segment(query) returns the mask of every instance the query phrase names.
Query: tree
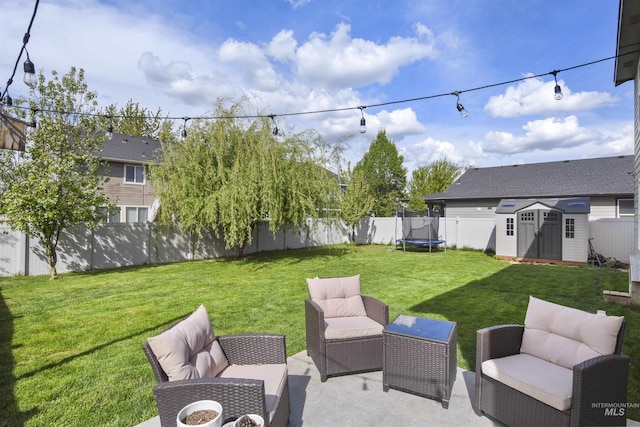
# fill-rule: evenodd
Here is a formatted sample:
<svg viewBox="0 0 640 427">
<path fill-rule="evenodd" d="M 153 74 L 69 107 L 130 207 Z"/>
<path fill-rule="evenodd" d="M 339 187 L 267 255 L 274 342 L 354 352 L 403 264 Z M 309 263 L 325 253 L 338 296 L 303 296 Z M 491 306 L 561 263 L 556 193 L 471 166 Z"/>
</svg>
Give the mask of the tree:
<svg viewBox="0 0 640 427">
<path fill-rule="evenodd" d="M 97 208 L 102 207 L 113 210 L 113 205 L 102 193 L 102 186 L 105 180 L 99 173 L 100 161 L 96 155 L 102 148 L 103 134 L 98 131 L 95 116 L 97 94 L 89 90 L 84 78 L 84 70 L 73 67 L 68 73 L 61 77 L 53 70 L 51 80 L 47 81 L 41 72 L 38 77 L 38 84 L 31 100 L 18 100 L 20 104 L 27 103 L 37 127 L 27 133 L 27 149 L 26 153 L 2 152 L 2 168 L 3 196 L 0 200 L 0 211 L 9 218 L 11 228 L 39 238 L 45 250 L 52 280 L 57 274 L 57 247 L 62 230 L 72 225 L 85 223 L 94 227 L 102 218 Z"/>
<path fill-rule="evenodd" d="M 341 205 L 341 217 L 343 221 L 349 228 L 349 238 L 351 243 L 355 243 L 355 229 L 361 218 L 371 214 L 375 203 L 375 200 L 366 183 L 362 169 L 353 169 L 348 165 L 345 178 L 346 184 L 346 188 Z"/>
<path fill-rule="evenodd" d="M 373 211 L 376 216 L 393 216 L 399 199 L 403 198 L 403 190 L 406 184 L 406 168 L 402 167 L 403 156 L 399 155 L 395 144 L 387 138 L 385 130 L 380 130 L 376 138 L 371 144 L 368 151 L 356 165 L 354 169 L 361 170 L 370 192 L 375 197 L 375 203 Z"/>
<path fill-rule="evenodd" d="M 164 224 L 176 224 L 201 236 L 203 232 L 210 230 L 225 241 L 227 249 L 235 248 L 237 257 L 243 256 L 245 245 L 252 241 L 252 232 L 259 222 L 266 221 L 273 233 L 288 226 L 303 226 L 308 218 L 318 218 L 326 214 L 339 197 L 339 184 L 335 176 L 324 167 L 330 164 L 336 153 L 327 146 L 315 132 L 308 131 L 288 136 L 284 141 L 278 141 L 273 135 L 269 118 L 264 116 L 250 121 L 244 111 L 242 102 L 225 109 L 220 101 L 216 108 L 215 116 L 225 118 L 214 121 L 196 121 L 189 127 L 186 139 L 176 143 L 163 143 L 163 161 L 150 169 L 156 188 L 156 193 L 161 200 L 160 222 Z"/>
<path fill-rule="evenodd" d="M 160 139 L 165 128 L 167 121 L 162 118 L 160 108 L 154 113 L 130 99 L 125 107 L 118 109 L 114 104 L 107 106 L 99 118 L 99 126 L 105 130 L 110 127 L 115 131 L 123 134 L 137 136 L 144 138 Z"/>
<path fill-rule="evenodd" d="M 421 210 L 425 210 L 425 203 L 423 198 L 425 195 L 443 192 L 448 188 L 461 173 L 464 169 L 464 165 L 460 163 L 455 163 L 443 158 L 432 162 L 429 166 L 422 166 L 416 169 L 412 173 L 412 178 L 409 184 L 409 196 L 410 200 L 408 206 L 410 209 Z"/>
</svg>

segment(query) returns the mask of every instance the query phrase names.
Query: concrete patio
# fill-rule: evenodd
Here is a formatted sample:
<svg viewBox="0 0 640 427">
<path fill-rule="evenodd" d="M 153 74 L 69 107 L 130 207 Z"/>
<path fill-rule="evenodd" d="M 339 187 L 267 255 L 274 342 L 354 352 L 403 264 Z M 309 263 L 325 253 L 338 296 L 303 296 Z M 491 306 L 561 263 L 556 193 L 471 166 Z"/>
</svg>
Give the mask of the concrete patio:
<svg viewBox="0 0 640 427">
<path fill-rule="evenodd" d="M 291 405 L 289 427 L 342 427 L 383 426 L 412 427 L 437 426 L 503 426 L 503 424 L 475 413 L 472 407 L 472 399 L 474 395 L 475 376 L 474 372 L 458 369 L 448 409 L 444 409 L 441 402 L 391 389 L 387 392 L 383 392 L 381 371 L 335 377 L 330 377 L 324 384 L 320 380 L 320 374 L 310 358 L 303 351 L 288 358 L 289 378 Z M 135 427 L 161 427 L 157 416 L 140 424 Z M 640 426 L 638 422 L 627 419 L 627 426 Z"/>
<path fill-rule="evenodd" d="M 383 392 L 381 371 L 335 377 L 331 377 L 324 384 L 320 380 L 320 373 L 304 351 L 288 358 L 289 378 L 291 406 L 289 427 L 380 426 L 422 427 L 426 425 L 439 426 L 500 426 L 501 424 L 475 413 L 471 404 L 475 378 L 474 373 L 458 369 L 457 375 L 448 409 L 444 409 L 441 402 L 391 389 L 387 392 Z M 154 417 L 136 427 L 160 427 L 159 417 Z"/>
</svg>

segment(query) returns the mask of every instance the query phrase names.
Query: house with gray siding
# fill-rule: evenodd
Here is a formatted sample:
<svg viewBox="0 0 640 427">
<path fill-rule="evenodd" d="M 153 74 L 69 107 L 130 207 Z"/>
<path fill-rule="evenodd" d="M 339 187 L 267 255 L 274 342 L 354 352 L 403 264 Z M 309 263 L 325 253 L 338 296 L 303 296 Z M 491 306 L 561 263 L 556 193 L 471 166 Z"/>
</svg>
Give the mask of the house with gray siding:
<svg viewBox="0 0 640 427">
<path fill-rule="evenodd" d="M 155 200 L 155 188 L 148 178 L 148 169 L 147 165 L 151 162 L 158 162 L 161 156 L 160 144 L 158 140 L 116 133 L 109 139 L 105 137 L 104 148 L 100 156 L 104 163 L 101 173 L 110 179 L 104 186 L 104 194 L 115 202 L 119 210 L 108 217 L 107 222 L 114 223 L 125 223 L 145 222 L 149 219 L 149 213 L 153 211 L 152 207 Z"/>
<path fill-rule="evenodd" d="M 438 204 L 444 207 L 443 217 L 460 219 L 481 218 L 494 220 L 494 226 L 488 246 L 495 249 L 497 256 L 511 258 L 553 260 L 582 263 L 587 261 L 589 230 L 589 222 L 601 219 L 634 217 L 634 155 L 622 156 L 467 169 L 445 192 L 424 196 L 425 202 L 430 205 Z"/>
<path fill-rule="evenodd" d="M 636 0 L 620 0 L 617 27 L 617 39 L 615 55 L 616 55 L 613 80 L 616 86 L 632 80 L 634 84 L 634 156 L 635 160 L 634 167 L 634 194 L 640 195 L 640 63 L 640 32 L 639 28 L 640 18 L 640 3 Z M 612 291 L 605 291 L 605 298 L 624 303 L 640 304 L 640 218 L 638 214 L 638 198 L 636 198 L 634 210 L 633 253 L 630 260 L 630 270 L 629 293 L 617 295 Z"/>
</svg>

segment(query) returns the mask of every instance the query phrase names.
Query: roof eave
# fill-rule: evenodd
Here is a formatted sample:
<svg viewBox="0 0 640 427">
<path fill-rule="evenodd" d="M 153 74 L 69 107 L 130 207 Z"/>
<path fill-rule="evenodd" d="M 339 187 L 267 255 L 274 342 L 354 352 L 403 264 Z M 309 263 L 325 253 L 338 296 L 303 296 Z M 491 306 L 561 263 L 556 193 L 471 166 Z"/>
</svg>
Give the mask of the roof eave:
<svg viewBox="0 0 640 427">
<path fill-rule="evenodd" d="M 620 0 L 619 6 L 618 27 L 615 64 L 614 69 L 614 81 L 616 86 L 631 80 L 635 79 L 636 74 L 640 57 L 640 32 L 637 27 L 640 27 L 640 3 L 636 0 Z"/>
</svg>

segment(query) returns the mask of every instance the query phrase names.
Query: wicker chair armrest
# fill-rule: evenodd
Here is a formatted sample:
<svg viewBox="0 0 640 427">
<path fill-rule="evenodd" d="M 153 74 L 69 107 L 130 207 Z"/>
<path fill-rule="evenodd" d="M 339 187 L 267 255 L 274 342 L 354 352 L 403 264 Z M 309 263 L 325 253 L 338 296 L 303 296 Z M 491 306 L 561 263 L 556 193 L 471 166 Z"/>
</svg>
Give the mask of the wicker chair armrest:
<svg viewBox="0 0 640 427">
<path fill-rule="evenodd" d="M 317 331 L 315 335 L 320 335 L 324 336 L 324 332 L 326 328 L 326 325 L 324 319 L 324 312 L 322 308 L 315 302 L 308 298 L 305 302 L 305 315 L 307 327 L 308 329 L 310 324 L 314 330 Z"/>
<path fill-rule="evenodd" d="M 623 404 L 627 402 L 630 358 L 624 355 L 613 354 L 593 358 L 576 365 L 573 368 L 572 415 L 571 414 L 572 425 L 624 425 L 626 418 L 624 407 L 612 406 L 616 411 L 608 412 L 604 410 L 612 407 L 607 404 Z"/>
<path fill-rule="evenodd" d="M 277 364 L 286 363 L 287 359 L 286 354 L 286 349 L 285 336 L 281 334 L 239 334 L 235 335 L 227 335 L 218 337 L 218 340 L 230 364 L 250 365 L 253 364 Z"/>
<path fill-rule="evenodd" d="M 200 400 L 214 400 L 222 404 L 225 421 L 238 417 L 246 413 L 253 413 L 261 415 L 264 419 L 268 419 L 266 408 L 264 385 L 263 380 L 249 379 L 223 378 L 202 378 L 160 383 L 154 388 L 154 392 L 162 425 L 175 425 L 178 412 L 188 404 Z"/>
<path fill-rule="evenodd" d="M 389 312 L 388 305 L 381 301 L 373 297 L 362 295 L 362 298 L 367 316 L 372 319 L 386 327 L 389 323 Z"/>
<path fill-rule="evenodd" d="M 520 351 L 524 329 L 524 325 L 499 325 L 482 329 L 477 331 L 476 352 L 476 371 L 477 373 L 483 361 L 520 353 Z"/>
</svg>

